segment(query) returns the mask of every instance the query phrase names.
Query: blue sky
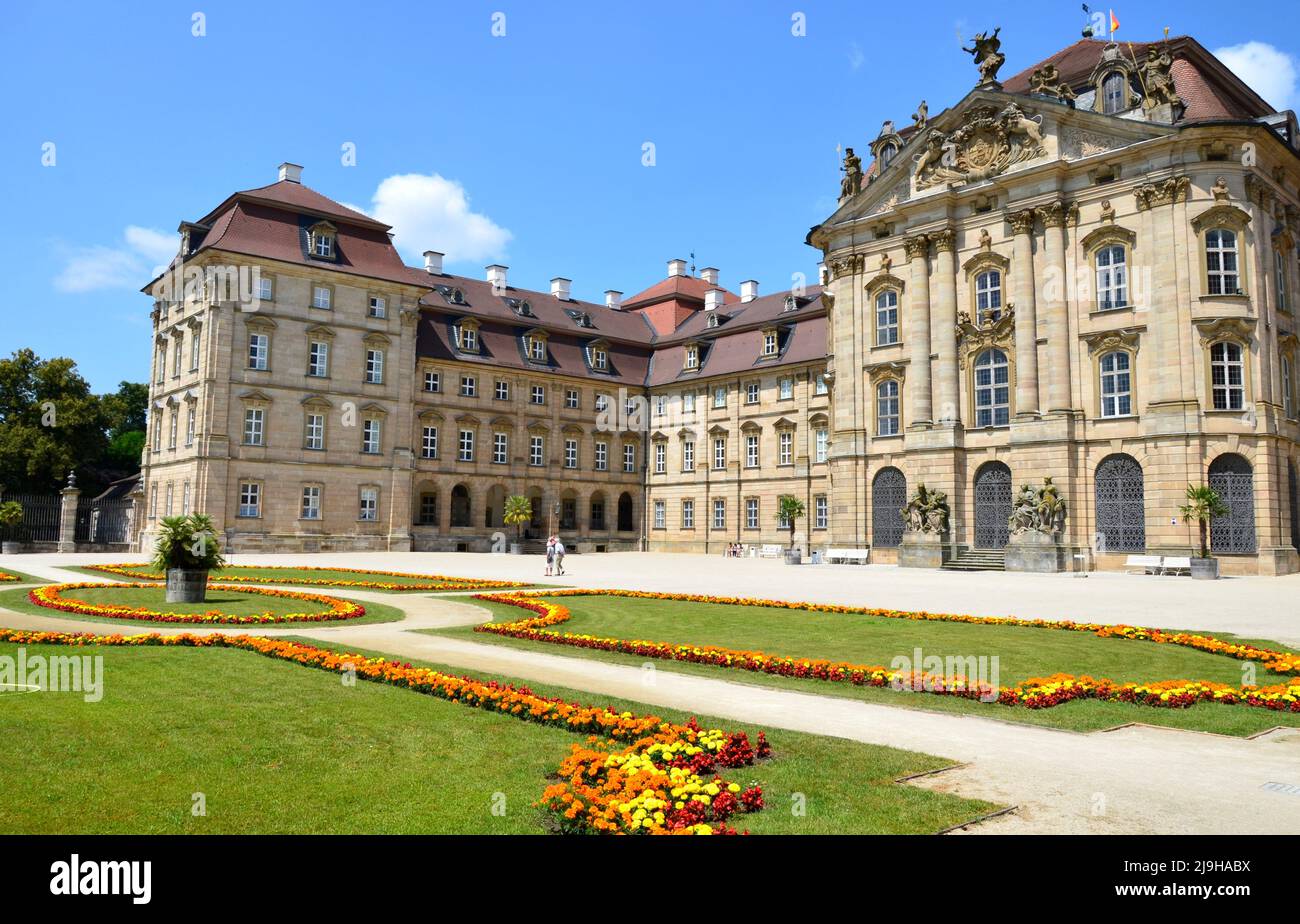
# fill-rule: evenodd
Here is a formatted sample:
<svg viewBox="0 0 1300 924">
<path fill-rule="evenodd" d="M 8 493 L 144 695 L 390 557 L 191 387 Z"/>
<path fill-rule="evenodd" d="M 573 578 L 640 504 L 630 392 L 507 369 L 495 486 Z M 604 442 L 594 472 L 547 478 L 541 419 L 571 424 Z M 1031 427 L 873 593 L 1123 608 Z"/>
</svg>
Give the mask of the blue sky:
<svg viewBox="0 0 1300 924">
<path fill-rule="evenodd" d="M 814 273 L 818 253 L 802 244 L 806 231 L 832 211 L 838 184 L 836 144 L 865 148 L 887 117 L 905 125 L 922 97 L 934 115 L 966 93 L 977 76 L 958 39 L 1001 24 L 1006 77 L 1077 39 L 1085 19 L 1078 2 L 975 5 L 930 1 L 910 23 L 862 2 L 634 3 L 495 0 L 489 3 L 150 2 L 8 4 L 0 23 L 0 69 L 5 125 L 0 151 L 6 219 L 0 226 L 6 293 L 0 316 L 0 355 L 23 346 L 74 358 L 97 391 L 148 375 L 148 300 L 137 290 L 174 245 L 177 222 L 200 217 L 232 191 L 271 183 L 281 160 L 303 164 L 306 185 L 393 222 L 408 263 L 429 247 L 449 253 L 448 270 L 477 277 L 495 259 L 509 264 L 512 285 L 545 289 L 552 275 L 571 277 L 575 296 L 598 301 L 607 287 L 634 293 L 663 277 L 667 259 L 695 254 L 697 266 L 718 266 L 729 289 L 753 276 L 765 292 L 788 287 L 793 272 Z M 1230 8 L 1206 2 L 1116 7 L 1122 41 L 1188 32 L 1211 49 L 1260 42 L 1233 59 L 1275 106 L 1295 109 L 1300 16 L 1294 5 L 1243 1 Z M 346 143 L 355 144 L 356 166 L 341 163 Z M 654 143 L 654 167 L 642 165 L 645 142 Z M 41 164 L 50 141 L 56 163 Z M 194 36 L 197 8 L 206 34 Z"/>
</svg>

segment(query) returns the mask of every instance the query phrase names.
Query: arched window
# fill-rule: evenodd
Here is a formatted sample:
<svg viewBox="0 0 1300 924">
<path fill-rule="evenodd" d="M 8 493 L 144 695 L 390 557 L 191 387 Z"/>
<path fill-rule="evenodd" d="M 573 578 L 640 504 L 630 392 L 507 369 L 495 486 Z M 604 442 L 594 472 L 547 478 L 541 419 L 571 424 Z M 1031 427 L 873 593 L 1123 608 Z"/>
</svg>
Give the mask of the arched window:
<svg viewBox="0 0 1300 924">
<path fill-rule="evenodd" d="M 450 526 L 455 527 L 467 527 L 471 525 L 470 498 L 468 490 L 464 484 L 457 484 L 451 491 L 451 519 Z"/>
<path fill-rule="evenodd" d="M 1283 396 L 1284 416 L 1289 419 L 1295 418 L 1295 408 L 1293 378 L 1291 360 L 1289 356 L 1282 356 L 1281 361 L 1281 372 Z"/>
<path fill-rule="evenodd" d="M 976 303 L 977 318 L 980 324 L 998 320 L 1001 316 L 1002 300 L 1002 278 L 999 270 L 991 269 L 979 273 L 976 277 Z"/>
<path fill-rule="evenodd" d="M 1097 546 L 1099 551 L 1122 552 L 1137 552 L 1145 549 L 1144 477 L 1140 464 L 1127 454 L 1113 454 L 1103 459 L 1096 469 L 1095 490 Z"/>
<path fill-rule="evenodd" d="M 1235 231 L 1225 228 L 1212 228 L 1206 232 L 1206 260 L 1208 293 L 1212 295 L 1233 295 L 1238 293 L 1239 287 L 1238 254 L 1237 236 Z"/>
<path fill-rule="evenodd" d="M 1005 426 L 1009 424 L 1009 370 L 1006 353 L 996 348 L 989 348 L 978 355 L 974 367 L 974 390 L 976 427 L 996 426 Z"/>
<path fill-rule="evenodd" d="M 904 522 L 902 512 L 907 503 L 907 484 L 905 475 L 898 468 L 888 467 L 878 471 L 872 483 L 872 544 L 881 548 L 894 548 L 901 544 L 904 531 Z"/>
<path fill-rule="evenodd" d="M 1124 246 L 1116 244 L 1104 247 L 1096 252 L 1096 262 L 1098 310 L 1106 310 L 1128 306 L 1126 254 Z"/>
<path fill-rule="evenodd" d="M 875 300 L 876 324 L 876 344 L 883 346 L 897 343 L 899 339 L 898 320 L 898 293 L 890 288 L 877 293 Z"/>
<path fill-rule="evenodd" d="M 1113 351 L 1103 355 L 1099 360 L 1100 375 L 1101 417 L 1114 417 L 1127 416 L 1132 413 L 1131 394 L 1131 355 L 1125 351 Z"/>
<path fill-rule="evenodd" d="M 633 504 L 631 496 L 628 492 L 623 492 L 618 499 L 617 514 L 617 530 L 626 532 L 634 530 Z"/>
<path fill-rule="evenodd" d="M 1106 76 L 1102 82 L 1103 107 L 1102 112 L 1106 114 L 1120 113 L 1126 106 L 1126 78 L 1124 72 L 1114 71 Z"/>
<path fill-rule="evenodd" d="M 891 142 L 881 146 L 879 155 L 882 171 L 887 168 L 897 152 L 897 147 Z"/>
<path fill-rule="evenodd" d="M 900 431 L 900 390 L 898 381 L 891 379 L 879 383 L 876 390 L 877 394 L 877 434 L 881 436 L 888 436 L 897 435 Z"/>
<path fill-rule="evenodd" d="M 1256 550 L 1253 484 L 1253 470 L 1248 460 L 1237 454 L 1227 453 L 1217 457 L 1209 467 L 1208 484 L 1220 497 L 1228 510 L 1227 514 L 1212 520 L 1210 526 L 1211 549 L 1217 553 L 1248 553 Z"/>
<path fill-rule="evenodd" d="M 1228 341 L 1221 341 L 1211 346 L 1211 371 L 1212 405 L 1215 410 L 1241 410 L 1244 406 L 1244 368 L 1242 358 L 1242 349 L 1239 344 Z"/>
</svg>

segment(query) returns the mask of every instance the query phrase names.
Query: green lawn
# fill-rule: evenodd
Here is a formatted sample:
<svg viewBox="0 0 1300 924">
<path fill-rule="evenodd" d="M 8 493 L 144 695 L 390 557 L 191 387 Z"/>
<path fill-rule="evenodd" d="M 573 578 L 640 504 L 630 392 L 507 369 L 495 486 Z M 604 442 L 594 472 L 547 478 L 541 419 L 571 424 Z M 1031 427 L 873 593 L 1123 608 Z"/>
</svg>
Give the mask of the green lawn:
<svg viewBox="0 0 1300 924">
<path fill-rule="evenodd" d="M 0 583 L 0 589 L 10 586 L 16 583 L 29 584 L 41 584 L 52 583 L 47 579 L 33 576 L 10 567 L 4 561 L 0 560 L 0 572 L 16 577 L 20 580 L 16 582 L 5 581 Z"/>
<path fill-rule="evenodd" d="M 1192 679 L 1241 684 L 1243 661 L 1182 647 L 1121 639 L 1103 639 L 1084 632 L 902 620 L 880 617 L 615 597 L 579 596 L 553 598 L 571 609 L 574 617 L 556 630 L 609 637 L 720 646 L 798 657 L 818 658 L 889 667 L 894 658 L 920 647 L 925 655 L 999 657 L 999 683 L 1007 687 L 1027 678 L 1061 672 L 1127 681 Z M 654 660 L 657 668 L 934 711 L 984 715 L 1001 719 L 1087 731 L 1138 722 L 1245 736 L 1279 725 L 1300 726 L 1300 714 L 1273 712 L 1251 707 L 1202 704 L 1186 709 L 1167 709 L 1085 700 L 1037 711 L 956 698 L 777 676 L 667 660 Z M 423 631 L 560 654 L 637 665 L 646 663 L 642 657 L 502 637 L 465 628 Z M 490 610 L 495 621 L 514 621 L 528 614 L 518 607 L 474 601 Z M 1255 682 L 1264 686 L 1286 678 L 1259 669 Z M 1268 648 L 1286 649 L 1274 642 L 1260 642 Z"/>
<path fill-rule="evenodd" d="M 0 735 L 10 746 L 0 749 L 0 830 L 4 833 L 543 833 L 545 816 L 533 805 L 577 735 L 364 680 L 346 687 L 336 675 L 229 649 L 81 648 L 30 645 L 26 653 L 104 655 L 104 697 L 94 704 L 71 692 L 0 695 Z M 766 810 L 734 819 L 738 827 L 757 833 L 925 833 L 971 820 L 994 806 L 891 782 L 900 777 L 948 765 L 943 758 L 767 728 L 776 758 L 732 773 L 739 783 L 759 782 L 765 790 Z M 685 714 L 602 698 L 600 703 L 683 722 Z M 591 703 L 590 693 L 530 685 L 535 692 Z M 756 727 L 701 716 L 704 725 L 756 733 Z M 197 818 L 191 811 L 195 792 L 205 795 L 207 815 Z M 505 815 L 490 811 L 496 793 L 505 794 Z M 804 816 L 791 811 L 798 793 L 807 807 Z M 16 645 L 0 645 L 0 655 L 15 656 Z"/>
<path fill-rule="evenodd" d="M 327 569 L 269 568 L 261 566 L 229 566 L 210 575 L 210 580 L 220 583 L 224 577 L 251 578 L 261 584 L 278 584 L 293 580 L 375 581 L 403 585 L 415 585 L 434 582 L 430 577 L 389 575 L 377 572 L 354 572 Z M 380 588 L 364 587 L 355 589 L 383 593 L 397 593 L 422 592 L 426 593 L 449 592 L 476 588 L 475 579 L 448 576 L 449 580 L 441 583 L 455 582 L 458 586 L 441 591 L 422 590 L 418 587 Z M 99 580 L 142 581 L 149 578 L 135 578 L 78 566 L 64 569 Z M 347 586 L 311 585 L 293 584 L 300 589 L 327 592 L 331 590 L 348 590 Z M 156 574 L 149 565 L 140 563 L 138 571 Z M 546 585 L 522 585 L 517 588 L 506 588 L 512 590 Z"/>
<path fill-rule="evenodd" d="M 197 604 L 165 603 L 163 586 L 155 588 L 107 587 L 69 590 L 60 594 L 64 599 L 85 601 L 94 604 L 112 604 L 148 607 L 158 611 L 201 614 L 213 610 L 236 615 L 248 615 L 269 612 L 280 615 L 298 612 L 319 612 L 326 609 L 326 604 L 246 592 L 209 590 L 206 602 Z M 118 627 L 136 626 L 141 630 L 160 627 L 175 629 L 178 624 L 173 622 L 121 619 L 75 614 L 36 605 L 29 601 L 26 590 L 0 591 L 0 607 L 31 614 L 59 618 L 103 622 Z M 405 617 L 402 611 L 388 605 L 365 602 L 366 615 L 356 619 L 330 621 L 324 624 L 351 625 L 396 621 Z M 329 596 L 340 596 L 318 588 L 310 589 L 302 588 L 303 592 L 320 593 Z M 246 629 L 255 627 L 231 625 L 231 628 Z M 214 627 L 218 623 L 197 623 Z"/>
</svg>

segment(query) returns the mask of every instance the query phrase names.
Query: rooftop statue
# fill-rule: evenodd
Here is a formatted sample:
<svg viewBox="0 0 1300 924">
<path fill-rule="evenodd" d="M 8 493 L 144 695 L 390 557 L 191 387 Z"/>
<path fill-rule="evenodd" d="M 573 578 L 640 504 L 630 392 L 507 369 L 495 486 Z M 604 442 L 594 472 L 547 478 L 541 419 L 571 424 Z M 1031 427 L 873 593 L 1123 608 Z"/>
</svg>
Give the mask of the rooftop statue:
<svg viewBox="0 0 1300 924">
<path fill-rule="evenodd" d="M 992 35 L 985 33 L 979 33 L 973 38 L 973 48 L 963 48 L 962 50 L 973 55 L 974 61 L 980 73 L 980 80 L 976 86 L 995 85 L 997 72 L 1005 61 L 1005 56 L 1000 51 L 1000 41 L 998 37 L 1001 27 L 996 27 Z"/>
</svg>

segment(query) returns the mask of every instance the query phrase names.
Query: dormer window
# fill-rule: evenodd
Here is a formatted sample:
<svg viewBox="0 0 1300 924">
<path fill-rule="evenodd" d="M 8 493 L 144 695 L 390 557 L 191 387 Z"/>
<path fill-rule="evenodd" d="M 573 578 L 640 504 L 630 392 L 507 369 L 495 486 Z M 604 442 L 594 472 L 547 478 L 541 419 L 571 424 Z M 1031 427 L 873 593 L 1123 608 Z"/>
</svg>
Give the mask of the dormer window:
<svg viewBox="0 0 1300 924">
<path fill-rule="evenodd" d="M 596 371 L 603 372 L 608 371 L 609 363 L 606 345 L 602 342 L 596 342 L 588 345 L 588 358 L 591 368 Z"/>
<path fill-rule="evenodd" d="M 454 334 L 457 349 L 461 352 L 470 353 L 476 353 L 480 352 L 478 322 L 473 319 L 462 319 L 454 324 Z"/>
<path fill-rule="evenodd" d="M 783 308 L 784 312 L 796 311 L 800 306 L 797 297 L 793 295 L 788 295 L 785 300 Z"/>
<path fill-rule="evenodd" d="M 525 334 L 524 341 L 525 350 L 529 361 L 536 363 L 545 363 L 547 359 L 547 341 L 545 336 L 540 333 Z"/>
<path fill-rule="evenodd" d="M 879 157 L 882 171 L 887 167 L 897 152 L 897 147 L 891 142 L 882 146 L 879 153 Z"/>
<path fill-rule="evenodd" d="M 1115 71 L 1105 76 L 1102 81 L 1103 113 L 1112 114 L 1120 112 L 1127 107 L 1125 75 L 1121 72 Z"/>
<path fill-rule="evenodd" d="M 461 305 L 465 304 L 465 298 L 462 290 L 458 288 L 444 285 L 435 286 L 436 289 L 449 304 L 457 305 Z"/>
<path fill-rule="evenodd" d="M 720 323 L 719 315 L 715 312 L 710 314 L 706 322 L 706 327 L 710 329 L 717 328 Z"/>
<path fill-rule="evenodd" d="M 334 259 L 337 229 L 328 221 L 320 221 L 309 229 L 308 251 L 313 257 L 321 259 Z"/>
<path fill-rule="evenodd" d="M 768 329 L 763 331 L 762 354 L 765 357 L 771 357 L 777 355 L 778 347 L 778 338 L 776 329 Z"/>
<path fill-rule="evenodd" d="M 685 348 L 684 363 L 684 368 L 688 370 L 694 370 L 699 368 L 700 364 L 699 346 L 695 345 L 689 345 Z"/>
</svg>

